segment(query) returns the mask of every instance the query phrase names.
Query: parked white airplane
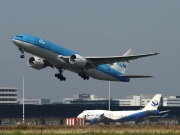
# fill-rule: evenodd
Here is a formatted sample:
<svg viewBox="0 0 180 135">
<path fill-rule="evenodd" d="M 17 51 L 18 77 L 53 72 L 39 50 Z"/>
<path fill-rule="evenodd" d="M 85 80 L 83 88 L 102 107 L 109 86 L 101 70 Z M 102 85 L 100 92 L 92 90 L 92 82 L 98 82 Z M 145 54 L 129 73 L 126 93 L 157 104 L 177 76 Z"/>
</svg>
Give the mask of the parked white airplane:
<svg viewBox="0 0 180 135">
<path fill-rule="evenodd" d="M 84 118 L 92 124 L 94 124 L 98 122 L 104 122 L 105 124 L 109 124 L 109 122 L 117 122 L 134 121 L 139 120 L 145 118 L 154 116 L 158 116 L 158 114 L 165 113 L 169 112 L 169 110 L 165 111 L 161 111 L 157 110 L 160 102 L 161 96 L 161 94 L 156 94 L 151 100 L 142 110 L 126 111 L 117 111 L 99 110 L 86 110 L 81 113 L 76 117 L 79 118 Z M 169 114 L 166 114 L 162 116 L 165 117 Z"/>
<path fill-rule="evenodd" d="M 134 75 L 124 75 L 125 72 L 128 64 L 130 60 L 132 60 L 144 57 L 155 55 L 159 54 L 157 53 L 153 53 L 136 55 L 132 55 L 132 51 L 131 49 L 126 52 L 123 56 L 108 56 L 94 57 L 84 56 L 68 49 L 64 48 L 60 46 L 43 39 L 32 35 L 24 34 L 20 34 L 12 38 L 13 43 L 18 47 L 22 54 L 22 55 L 19 57 L 24 58 L 24 52 L 26 52 L 35 55 L 35 56 L 29 58 L 28 63 L 29 66 L 38 70 L 42 69 L 48 66 L 52 67 L 52 68 L 56 67 L 59 71 L 59 73 L 55 74 L 55 78 L 56 77 L 62 81 L 64 81 L 67 79 L 62 74 L 64 70 L 68 70 L 76 73 L 84 79 L 88 80 L 90 76 L 91 77 L 95 79 L 111 81 L 116 81 L 129 82 L 131 77 L 132 78 L 143 78 L 150 77 L 152 76 Z"/>
</svg>

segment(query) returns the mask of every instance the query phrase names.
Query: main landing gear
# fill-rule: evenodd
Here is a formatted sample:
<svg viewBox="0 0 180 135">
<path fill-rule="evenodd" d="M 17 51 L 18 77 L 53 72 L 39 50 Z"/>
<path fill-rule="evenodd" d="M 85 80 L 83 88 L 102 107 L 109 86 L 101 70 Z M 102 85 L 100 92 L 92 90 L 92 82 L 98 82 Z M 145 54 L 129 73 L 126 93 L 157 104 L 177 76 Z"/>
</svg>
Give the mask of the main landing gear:
<svg viewBox="0 0 180 135">
<path fill-rule="evenodd" d="M 84 73 L 78 73 L 79 76 L 85 80 L 87 80 L 85 79 L 89 80 L 89 76 L 88 76 Z"/>
<path fill-rule="evenodd" d="M 62 74 L 64 70 L 60 69 L 59 68 L 59 73 L 56 73 L 55 76 L 56 77 L 59 79 L 61 80 L 59 81 L 66 81 L 66 78 L 62 75 L 64 74 Z"/>
<path fill-rule="evenodd" d="M 21 48 L 18 49 L 21 51 L 22 55 L 20 55 L 20 58 L 24 58 L 25 57 L 24 52 L 25 51 Z"/>
</svg>

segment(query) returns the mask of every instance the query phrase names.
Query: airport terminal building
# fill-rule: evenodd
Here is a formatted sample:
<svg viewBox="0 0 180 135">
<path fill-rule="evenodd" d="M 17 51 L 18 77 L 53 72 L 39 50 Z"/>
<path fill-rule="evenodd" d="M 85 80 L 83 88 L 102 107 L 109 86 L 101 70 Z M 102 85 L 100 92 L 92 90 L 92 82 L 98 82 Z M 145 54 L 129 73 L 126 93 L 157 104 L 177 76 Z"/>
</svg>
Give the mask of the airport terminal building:
<svg viewBox="0 0 180 135">
<path fill-rule="evenodd" d="M 99 96 L 101 95 L 91 94 L 76 94 L 71 98 L 64 98 L 63 100 L 63 104 L 91 104 L 98 105 L 96 104 L 103 105 L 107 105 L 109 104 L 109 100 L 107 98 L 103 98 Z M 128 95 L 126 99 L 110 99 L 111 105 L 112 106 L 143 106 L 147 105 L 150 100 L 155 96 L 153 95 L 146 95 L 140 94 L 142 95 Z M 180 96 L 165 96 L 167 97 L 162 97 L 160 102 L 159 105 L 160 106 L 168 107 L 168 106 L 172 107 L 170 106 L 176 107 L 180 106 Z M 59 104 L 57 103 L 56 103 L 54 104 Z"/>
<path fill-rule="evenodd" d="M 109 104 L 109 100 L 105 98 L 100 97 L 100 95 L 92 94 L 76 94 L 75 96 L 74 94 L 72 98 L 64 98 L 63 100 L 63 104 L 91 104 L 98 105 L 96 104 L 103 105 L 107 105 Z M 143 106 L 147 105 L 149 101 L 153 98 L 154 95 L 128 95 L 126 99 L 110 99 L 111 105 L 112 106 Z M 163 105 L 162 100 L 161 98 L 161 101 L 159 105 L 160 106 L 162 106 Z"/>
<path fill-rule="evenodd" d="M 37 105 L 50 104 L 50 99 L 35 99 L 29 98 L 25 98 L 24 100 L 24 104 L 27 104 L 25 105 L 29 104 L 33 105 L 31 104 Z M 18 99 L 18 103 L 17 101 L 18 104 L 23 104 L 23 99 L 22 98 Z"/>
<path fill-rule="evenodd" d="M 66 118 L 76 118 L 78 114 L 85 110 L 109 110 L 109 103 L 108 99 L 103 98 L 98 95 L 92 94 L 77 94 L 70 98 L 64 98 L 62 103 L 50 103 L 50 99 L 25 99 L 25 112 L 25 122 L 31 124 L 39 125 L 43 124 L 48 124 L 55 125 L 64 124 Z M 0 90 L 1 97 L 0 95 L 1 102 L 0 107 L 1 108 L 0 115 L 0 125 L 15 125 L 20 122 L 22 122 L 23 107 L 22 103 L 22 99 L 17 99 L 17 88 L 9 87 L 2 87 Z M 110 99 L 111 106 L 110 107 L 112 111 L 131 110 L 138 110 L 143 108 L 151 99 L 155 95 L 134 95 L 126 97 L 128 98 L 124 99 Z M 164 118 L 158 118 L 158 120 L 165 121 L 169 123 L 179 123 L 180 117 L 180 96 L 171 96 L 167 97 L 162 97 L 160 105 L 158 109 L 161 111 L 170 110 L 168 117 Z"/>
<path fill-rule="evenodd" d="M 17 104 L 17 88 L 13 87 L 0 87 L 0 105 L 13 105 Z"/>
</svg>

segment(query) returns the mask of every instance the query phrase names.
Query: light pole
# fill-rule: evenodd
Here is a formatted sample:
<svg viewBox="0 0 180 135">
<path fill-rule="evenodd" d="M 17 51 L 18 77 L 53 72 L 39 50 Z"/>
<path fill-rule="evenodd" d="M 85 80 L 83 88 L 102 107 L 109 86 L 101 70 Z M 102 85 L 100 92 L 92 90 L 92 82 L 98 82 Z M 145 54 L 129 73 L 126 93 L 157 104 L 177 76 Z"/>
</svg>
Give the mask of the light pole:
<svg viewBox="0 0 180 135">
<path fill-rule="evenodd" d="M 23 76 L 23 125 L 24 123 L 24 74 Z"/>
<path fill-rule="evenodd" d="M 109 83 L 109 112 L 110 110 L 110 87 L 111 89 L 110 84 L 110 80 Z"/>
</svg>

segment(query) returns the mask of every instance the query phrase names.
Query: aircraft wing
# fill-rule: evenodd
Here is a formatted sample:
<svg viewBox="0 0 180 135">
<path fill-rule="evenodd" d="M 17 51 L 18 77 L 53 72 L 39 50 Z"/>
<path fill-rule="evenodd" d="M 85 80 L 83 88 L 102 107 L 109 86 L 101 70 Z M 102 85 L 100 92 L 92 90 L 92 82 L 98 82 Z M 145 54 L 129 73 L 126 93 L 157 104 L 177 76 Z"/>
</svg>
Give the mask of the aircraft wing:
<svg viewBox="0 0 180 135">
<path fill-rule="evenodd" d="M 99 118 L 94 118 L 91 122 L 91 124 L 94 124 L 98 122 L 103 122 L 105 124 L 109 124 L 109 123 L 114 121 L 114 120 L 105 116 L 104 117 L 104 113 L 100 115 Z"/>
<path fill-rule="evenodd" d="M 103 115 L 102 115 L 98 118 L 102 121 L 107 122 L 114 121 L 114 120 Z"/>
<path fill-rule="evenodd" d="M 105 116 L 100 116 L 100 118 L 99 122 L 103 122 L 105 124 L 109 124 L 110 122 L 114 122 L 116 121 L 112 119 Z"/>
<path fill-rule="evenodd" d="M 115 62 L 123 61 L 127 61 L 136 59 L 150 56 L 157 55 L 160 53 L 150 53 L 148 54 L 133 55 L 123 56 L 98 56 L 100 57 L 92 56 L 93 57 L 89 56 L 85 57 L 88 61 L 89 63 L 97 65 L 104 64 L 113 64 Z"/>
<path fill-rule="evenodd" d="M 87 61 L 87 63 L 86 67 L 92 68 L 93 67 L 103 64 L 112 64 L 116 62 L 122 61 L 126 61 L 128 62 L 130 60 L 134 60 L 140 58 L 151 56 L 160 54 L 158 53 L 150 53 L 148 54 L 143 54 L 135 55 L 131 55 L 115 56 L 85 56 L 85 57 Z M 57 57 L 63 59 L 63 60 L 68 62 L 70 57 L 71 56 L 67 56 L 60 55 Z M 134 77 L 135 79 L 135 76 Z"/>
</svg>

